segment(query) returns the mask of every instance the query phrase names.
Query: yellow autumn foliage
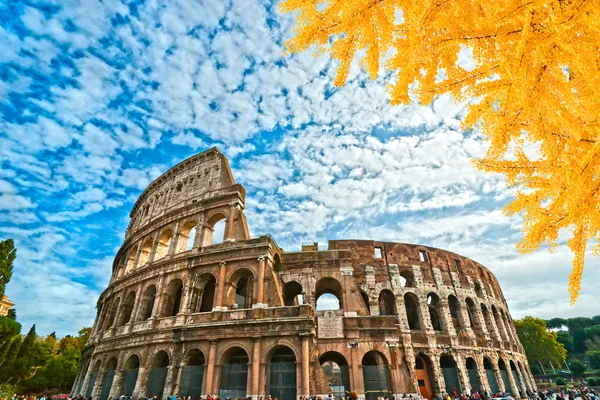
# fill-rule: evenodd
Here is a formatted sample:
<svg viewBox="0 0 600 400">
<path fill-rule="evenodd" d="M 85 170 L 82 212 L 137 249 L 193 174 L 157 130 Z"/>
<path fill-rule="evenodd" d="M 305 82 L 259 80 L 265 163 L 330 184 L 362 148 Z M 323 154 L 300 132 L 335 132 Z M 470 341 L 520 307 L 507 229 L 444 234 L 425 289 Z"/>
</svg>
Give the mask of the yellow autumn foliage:
<svg viewBox="0 0 600 400">
<path fill-rule="evenodd" d="M 516 191 L 516 199 L 504 209 L 509 215 L 518 213 L 523 216 L 524 236 L 517 248 L 524 253 L 532 252 L 545 242 L 555 249 L 560 229 L 566 228 L 573 233 L 567 244 L 575 255 L 569 285 L 572 305 L 578 297 L 588 241 L 598 237 L 600 222 L 598 204 L 600 184 L 599 172 L 600 54 L 600 2 L 579 0 L 285 0 L 279 6 L 280 11 L 297 13 L 295 36 L 286 43 L 287 50 L 297 54 L 315 45 L 317 52 L 327 52 L 340 62 L 335 81 L 336 86 L 345 84 L 351 63 L 356 56 L 372 79 L 381 73 L 391 70 L 398 78 L 388 87 L 392 104 L 408 104 L 413 94 L 423 104 L 429 104 L 437 96 L 449 92 L 459 101 L 469 100 L 463 128 L 480 127 L 490 146 L 484 159 L 474 160 L 476 167 L 485 171 L 504 174 L 508 183 Z M 466 69 L 458 65 L 458 52 L 471 49 L 475 67 Z M 600 253 L 600 245 L 596 243 L 593 254 Z"/>
</svg>

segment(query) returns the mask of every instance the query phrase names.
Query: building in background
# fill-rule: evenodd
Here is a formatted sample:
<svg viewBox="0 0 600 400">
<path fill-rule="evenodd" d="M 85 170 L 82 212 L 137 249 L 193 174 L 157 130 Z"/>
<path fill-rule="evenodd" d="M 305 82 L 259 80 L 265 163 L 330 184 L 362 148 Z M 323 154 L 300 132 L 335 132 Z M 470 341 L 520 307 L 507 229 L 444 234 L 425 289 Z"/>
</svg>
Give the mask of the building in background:
<svg viewBox="0 0 600 400">
<path fill-rule="evenodd" d="M 0 316 L 4 316 L 8 315 L 8 311 L 12 308 L 13 308 L 14 304 L 11 300 L 9 300 L 7 295 L 3 295 L 2 299 L 0 301 Z"/>
</svg>

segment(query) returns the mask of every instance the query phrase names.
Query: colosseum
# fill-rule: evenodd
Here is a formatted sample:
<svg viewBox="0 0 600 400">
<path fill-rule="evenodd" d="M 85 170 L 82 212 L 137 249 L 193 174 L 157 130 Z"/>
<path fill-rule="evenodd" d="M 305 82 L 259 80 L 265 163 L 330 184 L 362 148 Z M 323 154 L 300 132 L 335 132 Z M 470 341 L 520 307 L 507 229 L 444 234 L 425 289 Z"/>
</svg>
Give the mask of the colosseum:
<svg viewBox="0 0 600 400">
<path fill-rule="evenodd" d="M 360 399 L 398 398 L 410 394 L 430 398 L 444 393 L 499 390 L 522 397 L 536 385 L 497 280 L 483 265 L 455 253 L 425 246 L 367 240 L 330 240 L 326 249 L 319 249 L 318 243 L 304 244 L 299 252 L 284 252 L 271 236 L 250 237 L 244 210 L 245 188 L 234 181 L 227 159 L 216 147 L 186 159 L 153 181 L 135 203 L 123 245 L 115 256 L 110 283 L 97 301 L 97 314 L 90 340 L 82 354 L 81 366 L 72 392 L 102 400 L 123 395 L 137 397 L 180 395 L 197 399 L 208 394 L 225 398 L 274 398 L 292 400 L 309 394 L 347 398 L 354 391 Z"/>
</svg>

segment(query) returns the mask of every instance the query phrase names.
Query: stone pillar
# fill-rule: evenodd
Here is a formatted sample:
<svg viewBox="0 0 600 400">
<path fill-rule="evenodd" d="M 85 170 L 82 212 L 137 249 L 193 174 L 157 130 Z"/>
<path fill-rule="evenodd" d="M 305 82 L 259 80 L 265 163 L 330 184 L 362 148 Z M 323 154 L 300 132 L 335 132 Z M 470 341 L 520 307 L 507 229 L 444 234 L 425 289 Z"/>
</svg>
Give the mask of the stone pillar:
<svg viewBox="0 0 600 400">
<path fill-rule="evenodd" d="M 445 382 L 443 374 L 441 370 L 440 363 L 440 357 L 432 354 L 431 357 L 432 364 L 432 368 L 434 372 L 434 376 L 438 378 L 434 382 L 430 382 L 431 385 L 435 387 L 435 389 L 432 388 L 433 391 L 439 395 L 445 393 Z"/>
<path fill-rule="evenodd" d="M 430 332 L 428 333 L 433 333 L 433 327 L 431 321 L 431 319 L 427 302 L 427 298 L 423 299 L 419 299 L 419 304 L 418 304 L 420 313 L 419 318 L 420 316 L 420 323 L 421 329 Z"/>
<path fill-rule="evenodd" d="M 523 398 L 526 398 L 526 393 L 528 389 L 528 388 L 523 376 L 519 367 L 518 364 L 515 364 L 516 370 L 520 385 L 521 385 L 521 389 L 523 396 Z"/>
<path fill-rule="evenodd" d="M 302 361 L 301 359 L 302 367 L 302 380 L 301 395 L 306 396 L 310 395 L 310 377 L 309 362 L 310 364 L 309 341 L 310 337 L 309 334 L 305 334 L 301 336 L 302 346 Z"/>
<path fill-rule="evenodd" d="M 175 254 L 178 247 L 179 240 L 180 236 L 180 231 L 181 227 L 179 222 L 178 221 L 176 225 L 171 240 L 167 253 L 169 256 L 173 256 Z"/>
<path fill-rule="evenodd" d="M 190 294 L 192 290 L 192 285 L 188 282 L 190 282 L 189 276 L 191 271 L 188 269 L 185 276 L 183 290 L 182 298 L 180 304 L 179 310 L 177 314 L 180 315 L 189 313 L 189 304 Z"/>
<path fill-rule="evenodd" d="M 380 314 L 379 306 L 379 302 L 376 300 L 369 299 L 369 303 L 370 315 L 373 316 L 379 316 Z"/>
<path fill-rule="evenodd" d="M 230 205 L 230 209 L 229 216 L 226 221 L 225 234 L 224 242 L 231 242 L 235 241 L 234 221 L 237 218 L 238 204 L 237 202 L 231 202 Z"/>
<path fill-rule="evenodd" d="M 114 399 L 119 397 L 119 389 L 120 389 L 123 376 L 123 370 L 116 369 L 115 372 L 113 380 L 109 394 L 109 397 L 111 397 Z"/>
<path fill-rule="evenodd" d="M 446 331 L 452 336 L 456 335 L 456 331 L 453 325 L 451 313 L 450 312 L 448 299 L 444 297 L 440 299 L 440 305 L 439 309 L 441 314 L 440 316 L 444 325 L 442 328 Z"/>
<path fill-rule="evenodd" d="M 132 394 L 132 398 L 144 397 L 145 393 L 145 390 L 143 391 L 141 386 L 142 382 L 142 378 L 144 375 L 145 369 L 142 365 L 138 368 L 138 372 L 135 385 Z"/>
<path fill-rule="evenodd" d="M 493 366 L 494 370 L 494 375 L 496 379 L 496 381 L 500 391 L 505 392 L 506 390 L 497 362 L 495 362 Z"/>
<path fill-rule="evenodd" d="M 206 226 L 204 222 L 201 222 L 197 224 L 196 229 L 196 233 L 193 244 L 193 249 L 196 249 L 202 247 L 205 231 L 205 226 Z"/>
<path fill-rule="evenodd" d="M 143 243 L 140 241 L 137 248 L 135 257 L 134 262 L 131 268 L 131 270 L 126 271 L 128 272 L 137 269 L 139 261 L 143 246 Z"/>
<path fill-rule="evenodd" d="M 515 382 L 514 377 L 512 371 L 510 367 L 510 361 L 506 366 L 507 370 L 507 374 L 509 379 L 510 388 L 512 392 L 512 394 L 514 394 L 516 398 L 520 398 L 518 389 L 517 382 Z"/>
<path fill-rule="evenodd" d="M 159 234 L 157 233 L 154 238 L 153 240 L 153 244 L 149 255 L 148 258 L 148 264 L 151 264 L 154 260 L 156 254 L 156 250 L 159 242 Z"/>
<path fill-rule="evenodd" d="M 340 273 L 342 277 L 343 281 L 343 290 L 342 299 L 344 312 L 344 316 L 357 316 L 356 308 L 354 302 L 351 300 L 353 299 L 352 290 L 353 286 L 355 285 L 353 277 L 353 267 L 350 265 L 340 267 Z"/>
<path fill-rule="evenodd" d="M 360 358 L 358 354 L 359 350 L 360 342 L 350 342 L 351 366 L 350 376 L 351 380 L 351 390 L 357 392 L 359 399 L 364 400 L 365 396 L 364 382 L 363 378 L 362 363 Z"/>
<path fill-rule="evenodd" d="M 399 320 L 399 324 L 401 332 L 410 332 L 407 316 L 405 304 L 403 295 L 398 294 L 395 296 L 396 304 L 396 309 L 398 314 Z"/>
<path fill-rule="evenodd" d="M 260 394 L 259 391 L 260 365 L 261 337 L 254 337 L 254 343 L 252 357 L 251 380 L 252 384 L 250 389 L 250 393 L 253 399 L 256 400 Z"/>
<path fill-rule="evenodd" d="M 217 342 L 213 340 L 214 341 L 210 341 L 210 345 L 207 365 L 206 380 L 203 386 L 205 387 L 204 394 L 211 395 L 213 394 L 214 369 L 215 365 L 216 349 Z"/>
<path fill-rule="evenodd" d="M 178 368 L 176 367 L 178 366 L 170 365 L 167 368 L 167 374 L 164 386 L 163 394 L 163 398 L 165 398 L 170 395 L 173 395 L 173 385 Z"/>
<path fill-rule="evenodd" d="M 226 266 L 226 262 L 220 262 L 220 266 L 218 280 L 217 295 L 215 308 L 214 306 L 213 311 L 220 311 L 225 310 L 228 308 L 223 306 L 224 298 L 223 300 L 224 294 L 225 284 Z"/>
<path fill-rule="evenodd" d="M 177 368 L 174 377 L 173 394 L 176 395 L 179 393 L 181 377 L 181 375 L 185 366 L 185 361 L 182 360 L 178 367 Z"/>
<path fill-rule="evenodd" d="M 265 257 L 259 257 L 258 260 L 258 270 L 257 285 L 257 289 L 255 297 L 255 303 L 252 308 L 259 308 L 266 307 L 266 304 L 264 302 L 264 292 L 265 270 Z"/>
</svg>

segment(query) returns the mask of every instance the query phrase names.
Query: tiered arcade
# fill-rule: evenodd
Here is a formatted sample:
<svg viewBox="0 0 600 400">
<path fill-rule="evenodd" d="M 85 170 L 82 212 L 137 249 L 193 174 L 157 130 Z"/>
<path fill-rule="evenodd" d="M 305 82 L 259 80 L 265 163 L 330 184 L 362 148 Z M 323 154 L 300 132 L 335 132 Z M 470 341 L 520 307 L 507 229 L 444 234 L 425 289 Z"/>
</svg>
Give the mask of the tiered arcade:
<svg viewBox="0 0 600 400">
<path fill-rule="evenodd" d="M 103 400 L 121 395 L 165 397 L 174 394 L 196 398 L 209 394 L 232 398 L 270 396 L 291 400 L 305 394 L 347 396 L 353 390 L 363 399 L 419 393 L 428 398 L 445 392 L 478 390 L 507 391 L 522 397 L 535 383 L 497 280 L 484 266 L 454 253 L 425 246 L 361 240 L 330 240 L 327 250 L 319 250 L 317 244 L 303 246 L 302 252 L 284 252 L 269 235 L 250 239 L 244 213 L 245 188 L 234 182 L 226 157 L 216 147 L 183 161 L 152 182 L 134 205 L 125 240 L 115 259 L 110 284 L 98 299 L 97 315 L 72 393 Z M 340 307 L 322 311 L 316 303 L 327 297 Z M 224 224 L 222 244 L 212 239 L 220 224 Z"/>
</svg>

